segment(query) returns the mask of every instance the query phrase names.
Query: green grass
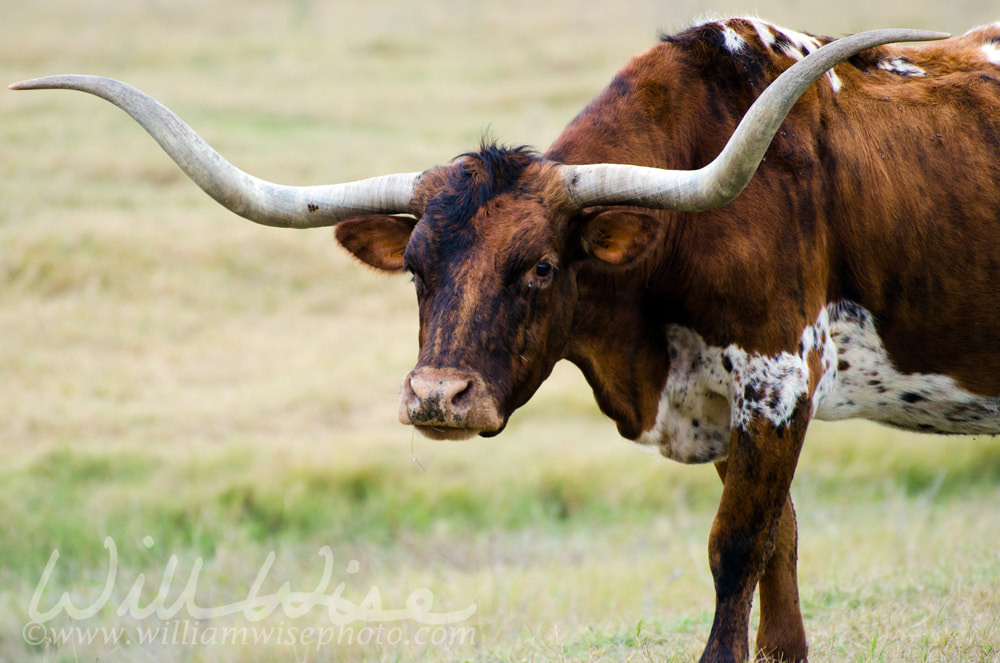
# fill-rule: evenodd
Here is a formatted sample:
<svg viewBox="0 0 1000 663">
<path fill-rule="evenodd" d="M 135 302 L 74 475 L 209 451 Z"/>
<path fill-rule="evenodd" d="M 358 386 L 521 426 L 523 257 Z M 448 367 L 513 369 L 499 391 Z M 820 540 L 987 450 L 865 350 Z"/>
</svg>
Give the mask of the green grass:
<svg viewBox="0 0 1000 663">
<path fill-rule="evenodd" d="M 705 545 L 721 486 L 712 469 L 665 463 L 622 444 L 575 369 L 562 365 L 499 438 L 454 444 L 428 442 L 395 422 L 396 392 L 416 353 L 416 314 L 411 284 L 364 271 L 336 248 L 329 230 L 291 232 L 253 226 L 215 207 L 124 114 L 99 101 L 68 92 L 0 93 L 0 525 L 0 661 L 315 661 L 598 661 L 697 660 L 711 624 L 713 592 Z M 635 2 L 612 13 L 597 0 L 479 4 L 452 2 L 295 3 L 123 3 L 47 1 L 0 6 L 0 73 L 6 82 L 70 70 L 116 76 L 153 93 L 181 114 L 238 166 L 275 181 L 308 184 L 425 168 L 474 147 L 487 127 L 500 141 L 544 147 L 633 54 L 706 11 L 698 2 Z M 813 426 L 793 489 L 800 520 L 802 603 L 815 661 L 1000 661 L 1000 447 L 996 438 L 928 438 L 852 423 Z M 141 578 L 140 606 L 152 603 L 173 557 L 176 575 L 165 582 L 168 605 L 198 567 L 197 604 L 220 607 L 242 602 L 271 552 L 275 559 L 260 592 L 311 591 L 322 577 L 324 545 L 334 554 L 332 586 L 356 604 L 377 587 L 385 608 L 401 608 L 415 590 L 431 589 L 436 613 L 475 605 L 474 640 L 435 646 L 415 642 L 415 620 L 405 620 L 404 642 L 258 645 L 82 642 L 29 644 L 23 637 L 30 601 L 53 549 L 60 557 L 40 603 L 51 608 L 65 591 L 79 607 L 96 600 L 109 573 L 105 537 L 113 538 L 119 559 L 113 600 L 77 625 L 62 617 L 46 626 L 115 629 L 181 624 L 185 611 L 157 620 L 116 614 Z M 792 27 L 830 33 L 899 25 L 959 32 L 998 18 L 990 7 L 923 2 L 890 7 L 850 2 L 824 7 L 758 5 L 762 15 Z M 199 622 L 199 628 L 321 628 L 331 623 L 319 608 L 296 618 L 277 612 L 258 622 L 238 615 Z M 721 4 L 712 11 L 742 13 L 746 6 Z"/>
</svg>

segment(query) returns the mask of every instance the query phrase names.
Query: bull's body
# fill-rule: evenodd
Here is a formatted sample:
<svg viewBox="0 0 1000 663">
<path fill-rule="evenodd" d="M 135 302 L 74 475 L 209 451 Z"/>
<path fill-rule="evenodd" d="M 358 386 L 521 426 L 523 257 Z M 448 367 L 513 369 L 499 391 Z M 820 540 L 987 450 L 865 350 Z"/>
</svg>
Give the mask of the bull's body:
<svg viewBox="0 0 1000 663">
<path fill-rule="evenodd" d="M 697 193 L 712 204 L 673 199 L 691 189 L 683 175 L 660 200 L 657 187 L 631 186 L 649 173 L 637 168 L 601 195 L 590 195 L 592 182 L 621 169 L 572 168 L 563 164 L 630 164 L 674 171 L 697 170 L 718 156 L 748 108 L 781 72 L 826 41 L 745 18 L 693 27 L 634 59 L 542 155 L 488 146 L 449 165 L 363 187 L 370 197 L 358 202 L 352 183 L 317 203 L 315 189 L 273 192 L 268 183 L 243 184 L 243 175 L 215 156 L 174 143 L 196 143 L 174 119 L 131 92 L 76 80 L 57 84 L 102 94 L 138 117 L 156 116 L 150 131 L 200 185 L 229 208 L 264 224 L 315 225 L 324 214 L 335 224 L 339 241 L 362 261 L 382 270 L 413 273 L 420 311 L 420 357 L 400 392 L 400 419 L 435 438 L 498 434 L 562 358 L 578 365 L 622 435 L 682 462 L 715 462 L 725 487 L 708 546 L 718 602 L 704 661 L 738 661 L 747 658 L 749 608 L 757 585 L 762 599 L 757 656 L 804 660 L 807 649 L 797 596 L 795 522 L 788 491 L 809 420 L 860 417 L 915 430 L 949 433 L 1000 433 L 1000 29 L 1000 23 L 954 39 L 916 47 L 886 46 L 863 51 L 818 80 L 791 110 L 742 195 L 715 196 L 717 180 Z M 416 218 L 358 215 L 364 209 L 413 213 Z M 223 178 L 203 174 L 220 168 Z"/>
<path fill-rule="evenodd" d="M 621 434 L 682 462 L 716 462 L 726 485 L 709 543 L 717 595 L 717 612 L 704 660 L 743 660 L 747 655 L 747 623 L 754 587 L 759 583 L 762 602 L 757 655 L 801 661 L 808 651 L 797 596 L 795 522 L 788 490 L 808 421 L 860 417 L 914 430 L 953 433 L 1000 433 L 1000 60 L 1000 24 L 957 39 L 915 47 L 888 46 L 866 51 L 816 83 L 790 112 L 746 191 L 727 207 L 697 213 L 592 207 L 566 217 L 546 175 L 546 164 L 622 163 L 682 170 L 698 169 L 716 157 L 754 100 L 782 70 L 824 41 L 745 19 L 690 28 L 631 61 L 540 158 L 488 148 L 426 181 L 427 199 L 449 202 L 427 207 L 405 250 L 407 265 L 422 283 L 421 361 L 404 384 L 400 417 L 441 438 L 468 428 L 492 434 L 531 393 L 559 357 L 580 366 L 603 412 L 616 421 Z M 560 284 L 511 283 L 510 264 L 527 273 L 536 260 L 570 273 Z M 603 260 L 598 249 L 605 234 L 614 250 L 622 232 L 641 239 Z M 365 259 L 354 233 L 354 221 L 337 228 L 343 243 Z"/>
<path fill-rule="evenodd" d="M 634 362 L 612 360 L 616 369 L 593 369 L 616 351 L 571 350 L 568 357 L 583 367 L 595 388 L 610 373 L 643 394 L 620 402 L 597 396 L 626 437 L 660 445 L 664 455 L 688 462 L 724 458 L 729 441 L 729 402 L 734 380 L 722 366 L 727 356 L 770 357 L 813 384 L 798 386 L 788 379 L 761 385 L 759 401 L 778 421 L 790 412 L 799 391 L 808 393 L 816 417 L 827 420 L 859 417 L 915 430 L 949 433 L 1000 432 L 1000 285 L 1000 31 L 1000 24 L 946 42 L 913 47 L 890 46 L 869 50 L 815 85 L 790 113 L 746 192 L 725 208 L 694 214 L 657 212 L 667 230 L 645 272 L 614 289 L 641 293 L 641 302 L 608 295 L 608 286 L 581 279 L 581 299 L 602 310 L 592 334 L 649 363 L 655 357 L 670 370 L 651 377 L 619 375 Z M 565 163 L 616 162 L 685 169 L 701 166 L 720 150 L 751 102 L 808 38 L 753 21 L 739 20 L 693 28 L 635 59 L 556 141 L 545 157 Z M 663 90 L 683 91 L 663 99 Z M 808 365 L 811 352 L 820 370 Z"/>
</svg>

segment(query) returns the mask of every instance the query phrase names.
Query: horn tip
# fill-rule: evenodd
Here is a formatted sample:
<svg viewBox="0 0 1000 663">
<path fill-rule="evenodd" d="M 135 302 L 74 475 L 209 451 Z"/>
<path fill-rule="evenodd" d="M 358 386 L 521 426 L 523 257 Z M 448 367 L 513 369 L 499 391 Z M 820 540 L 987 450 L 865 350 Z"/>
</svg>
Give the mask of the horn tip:
<svg viewBox="0 0 1000 663">
<path fill-rule="evenodd" d="M 85 84 L 90 84 L 102 80 L 98 77 L 85 75 L 73 74 L 63 74 L 59 75 L 53 75 L 36 78 L 13 83 L 7 86 L 9 90 L 17 90 L 56 89 L 62 88 L 78 89 Z"/>
<path fill-rule="evenodd" d="M 42 89 L 49 86 L 50 82 L 53 77 L 42 77 L 16 82 L 8 85 L 8 89 L 13 90 L 23 90 Z"/>
</svg>

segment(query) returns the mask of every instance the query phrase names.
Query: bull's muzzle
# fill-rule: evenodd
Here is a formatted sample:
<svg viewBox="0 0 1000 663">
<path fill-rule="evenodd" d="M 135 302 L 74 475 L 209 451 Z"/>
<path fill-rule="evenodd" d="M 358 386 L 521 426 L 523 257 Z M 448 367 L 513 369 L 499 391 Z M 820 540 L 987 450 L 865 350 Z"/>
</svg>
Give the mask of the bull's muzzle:
<svg viewBox="0 0 1000 663">
<path fill-rule="evenodd" d="M 496 400 L 490 393 L 483 379 L 476 373 L 455 369 L 418 367 L 405 378 L 401 389 L 399 403 L 399 418 L 401 423 L 414 426 L 423 434 L 433 439 L 446 439 L 455 440 L 466 439 L 477 434 L 499 433 L 505 422 Z"/>
</svg>

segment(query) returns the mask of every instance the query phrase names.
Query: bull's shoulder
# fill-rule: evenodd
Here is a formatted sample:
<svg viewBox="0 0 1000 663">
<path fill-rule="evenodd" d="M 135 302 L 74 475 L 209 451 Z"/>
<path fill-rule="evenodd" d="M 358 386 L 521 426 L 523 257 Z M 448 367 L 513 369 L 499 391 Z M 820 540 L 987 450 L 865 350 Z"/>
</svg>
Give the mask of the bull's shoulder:
<svg viewBox="0 0 1000 663">
<path fill-rule="evenodd" d="M 659 57 L 676 57 L 679 52 L 706 75 L 715 76 L 721 85 L 757 88 L 767 85 L 784 70 L 835 38 L 797 31 L 755 18 L 728 18 L 695 25 L 673 35 L 661 35 L 661 42 L 677 48 L 669 56 L 661 53 Z M 869 92 L 884 84 L 910 82 L 912 87 L 930 87 L 948 78 L 1000 76 L 1000 22 L 974 29 L 959 37 L 936 42 L 917 44 L 890 44 L 865 50 L 826 74 L 824 80 L 827 92 L 837 93 L 848 90 L 853 94 Z"/>
</svg>

